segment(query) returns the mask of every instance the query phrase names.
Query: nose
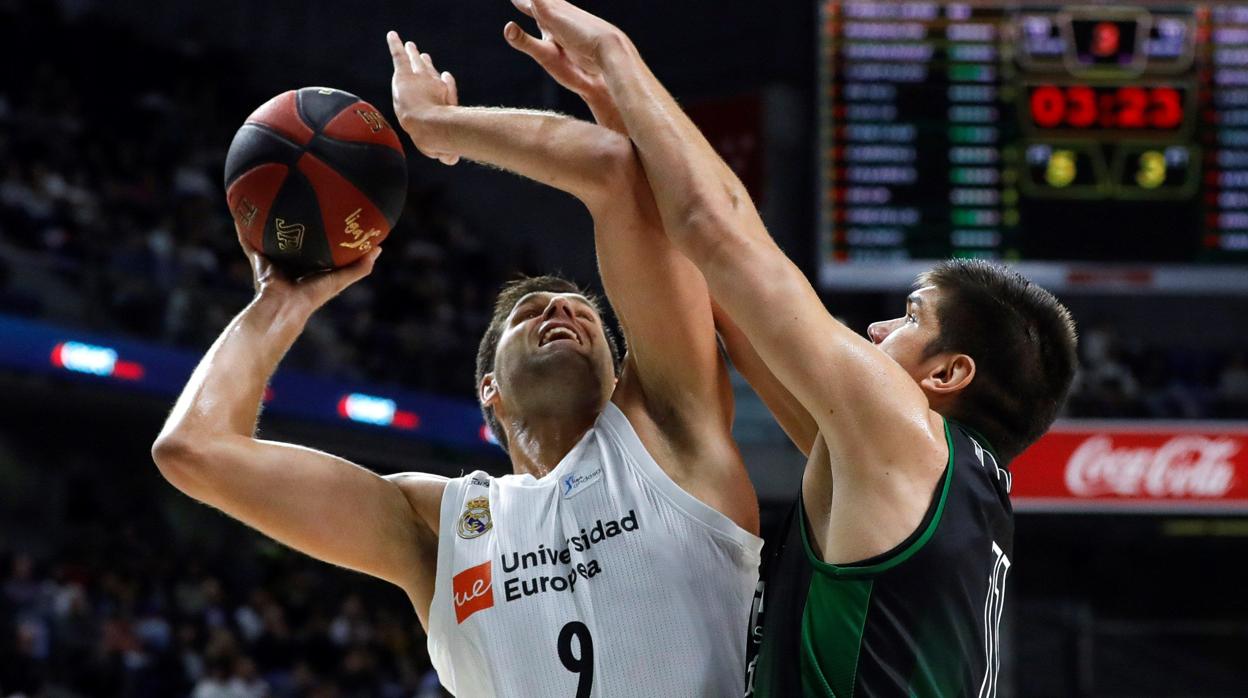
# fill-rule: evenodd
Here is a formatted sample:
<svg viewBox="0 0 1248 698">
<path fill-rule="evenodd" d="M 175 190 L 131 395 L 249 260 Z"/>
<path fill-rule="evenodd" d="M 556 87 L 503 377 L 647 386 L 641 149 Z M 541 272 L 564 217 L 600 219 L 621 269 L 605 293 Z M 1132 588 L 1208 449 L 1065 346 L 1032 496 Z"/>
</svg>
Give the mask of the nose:
<svg viewBox="0 0 1248 698">
<path fill-rule="evenodd" d="M 870 324 L 867 332 L 870 340 L 877 345 L 883 342 L 885 338 L 889 335 L 896 325 L 896 321 L 880 321 Z"/>
<path fill-rule="evenodd" d="M 562 297 L 555 297 L 550 300 L 543 313 L 543 319 L 548 320 L 560 315 L 564 316 L 570 319 L 574 318 L 575 314 L 573 310 L 571 301 Z"/>
</svg>

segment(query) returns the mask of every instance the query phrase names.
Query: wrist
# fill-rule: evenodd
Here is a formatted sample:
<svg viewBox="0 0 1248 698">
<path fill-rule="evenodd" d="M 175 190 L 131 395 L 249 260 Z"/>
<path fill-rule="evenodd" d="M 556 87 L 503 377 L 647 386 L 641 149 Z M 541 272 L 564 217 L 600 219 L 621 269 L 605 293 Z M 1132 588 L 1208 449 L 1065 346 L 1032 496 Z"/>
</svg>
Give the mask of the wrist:
<svg viewBox="0 0 1248 698">
<path fill-rule="evenodd" d="M 621 116 L 609 94 L 595 92 L 584 95 L 584 99 L 596 122 L 603 127 L 622 133 L 626 133 L 626 128 Z"/>
<path fill-rule="evenodd" d="M 408 107 L 398 118 L 398 123 L 421 151 L 438 150 L 445 146 L 448 137 L 447 118 L 450 107 L 443 105 L 433 104 L 414 108 Z"/>
<path fill-rule="evenodd" d="M 638 54 L 635 46 L 623 31 L 616 29 L 600 37 L 595 46 L 595 57 L 596 61 L 603 71 L 608 73 L 625 66 L 636 58 Z"/>
<path fill-rule="evenodd" d="M 317 308 L 305 295 L 266 285 L 256 295 L 251 304 L 251 310 L 260 316 L 267 325 L 272 327 L 293 326 L 302 329 Z"/>
<path fill-rule="evenodd" d="M 403 125 L 405 129 L 420 148 L 428 150 L 440 150 L 447 147 L 450 136 L 450 129 L 449 122 L 452 115 L 452 107 L 445 105 L 432 104 L 412 113 Z"/>
</svg>

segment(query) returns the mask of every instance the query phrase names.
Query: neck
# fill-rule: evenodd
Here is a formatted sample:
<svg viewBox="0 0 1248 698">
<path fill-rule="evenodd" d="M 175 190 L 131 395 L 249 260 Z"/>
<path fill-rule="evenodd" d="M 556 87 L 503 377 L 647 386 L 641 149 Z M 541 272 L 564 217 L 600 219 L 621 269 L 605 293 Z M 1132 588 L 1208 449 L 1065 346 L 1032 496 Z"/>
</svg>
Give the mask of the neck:
<svg viewBox="0 0 1248 698">
<path fill-rule="evenodd" d="M 508 431 L 509 452 L 514 472 L 518 474 L 527 473 L 539 478 L 552 471 L 593 425 L 599 413 L 582 412 L 576 416 L 554 416 L 519 418 L 510 421 Z"/>
</svg>

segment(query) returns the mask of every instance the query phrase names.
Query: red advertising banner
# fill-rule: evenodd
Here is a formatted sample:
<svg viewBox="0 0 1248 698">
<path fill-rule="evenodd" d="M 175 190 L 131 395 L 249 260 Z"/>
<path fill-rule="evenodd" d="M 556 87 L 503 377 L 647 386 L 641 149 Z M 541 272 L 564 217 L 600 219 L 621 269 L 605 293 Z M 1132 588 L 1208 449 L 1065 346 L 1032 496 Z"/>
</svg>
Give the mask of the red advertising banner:
<svg viewBox="0 0 1248 698">
<path fill-rule="evenodd" d="M 1013 477 L 1011 498 L 1017 511 L 1188 511 L 1194 513 L 1248 513 L 1248 423 L 1189 423 L 1068 422 L 1059 424 L 1012 463 L 1009 468 Z"/>
</svg>

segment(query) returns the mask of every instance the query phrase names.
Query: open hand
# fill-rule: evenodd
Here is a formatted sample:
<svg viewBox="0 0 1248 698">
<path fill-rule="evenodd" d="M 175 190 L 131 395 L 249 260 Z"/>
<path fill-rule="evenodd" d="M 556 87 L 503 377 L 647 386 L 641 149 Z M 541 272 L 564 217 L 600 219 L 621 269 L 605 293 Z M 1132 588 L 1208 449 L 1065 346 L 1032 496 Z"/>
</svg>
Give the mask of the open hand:
<svg viewBox="0 0 1248 698">
<path fill-rule="evenodd" d="M 586 66 L 578 63 L 558 44 L 553 41 L 548 31 L 538 22 L 540 38 L 530 35 L 515 22 L 508 22 L 504 29 L 504 36 L 509 45 L 530 57 L 559 84 L 579 96 L 590 108 L 596 120 L 602 125 L 623 133 L 625 127 L 602 76 L 592 65 Z M 512 0 L 518 9 L 532 16 L 532 9 L 529 3 L 518 0 Z"/>
<path fill-rule="evenodd" d="M 451 72 L 438 73 L 429 54 L 419 52 L 413 41 L 403 43 L 396 32 L 387 33 L 387 41 L 393 62 L 392 97 L 396 118 L 421 153 L 451 166 L 459 161 L 459 154 L 445 150 L 439 134 L 426 118 L 435 108 L 458 105 L 457 85 Z"/>
<path fill-rule="evenodd" d="M 517 9 L 536 20 L 542 31 L 542 40 L 551 42 L 561 49 L 575 66 L 588 77 L 600 77 L 602 72 L 601 63 L 604 50 L 611 46 L 625 42 L 625 36 L 618 28 L 602 19 L 574 6 L 565 0 L 510 0 Z"/>
<path fill-rule="evenodd" d="M 239 242 L 250 262 L 253 274 L 253 283 L 257 295 L 264 294 L 299 301 L 309 314 L 319 308 L 351 285 L 370 274 L 381 251 L 380 246 L 376 247 L 351 264 L 335 269 L 309 274 L 294 280 L 274 266 L 270 260 L 244 240 L 240 234 Z"/>
</svg>

